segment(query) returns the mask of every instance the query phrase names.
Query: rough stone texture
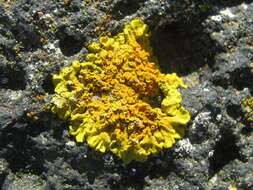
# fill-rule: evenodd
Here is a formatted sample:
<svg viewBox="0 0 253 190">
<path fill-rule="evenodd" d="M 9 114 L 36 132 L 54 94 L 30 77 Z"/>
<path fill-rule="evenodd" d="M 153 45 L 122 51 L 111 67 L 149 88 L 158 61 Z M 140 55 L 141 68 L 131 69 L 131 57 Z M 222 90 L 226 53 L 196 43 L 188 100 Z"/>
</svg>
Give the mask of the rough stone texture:
<svg viewBox="0 0 253 190">
<path fill-rule="evenodd" d="M 2 190 L 37 189 L 68 190 L 97 189 L 131 189 L 206 190 L 227 190 L 232 184 L 241 190 L 253 189 L 253 129 L 243 123 L 242 100 L 253 95 L 253 2 L 238 0 L 208 0 L 204 1 L 194 0 L 84 0 L 14 0 L 6 1 L 0 0 L 0 185 Z M 48 111 L 47 105 L 53 92 L 51 76 L 75 59 L 84 59 L 87 45 L 101 35 L 109 32 L 115 34 L 121 30 L 124 23 L 136 17 L 140 17 L 149 25 L 152 33 L 151 42 L 163 72 L 176 72 L 183 77 L 189 88 L 182 90 L 184 105 L 190 112 L 192 117 L 184 139 L 178 141 L 172 149 L 164 151 L 159 155 L 152 155 L 147 162 L 125 165 L 111 154 L 102 155 L 84 145 L 77 144 L 68 136 L 66 124 Z"/>
</svg>

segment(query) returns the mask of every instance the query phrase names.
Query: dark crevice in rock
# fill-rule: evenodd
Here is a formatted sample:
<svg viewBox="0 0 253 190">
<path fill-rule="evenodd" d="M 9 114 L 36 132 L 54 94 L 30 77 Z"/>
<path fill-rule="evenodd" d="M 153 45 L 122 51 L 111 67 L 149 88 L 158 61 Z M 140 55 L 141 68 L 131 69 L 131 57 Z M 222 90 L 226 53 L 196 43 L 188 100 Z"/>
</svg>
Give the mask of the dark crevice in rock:
<svg viewBox="0 0 253 190">
<path fill-rule="evenodd" d="M 210 4 L 213 6 L 218 6 L 222 8 L 225 7 L 231 7 L 239 5 L 243 3 L 250 3 L 253 1 L 251 0 L 219 0 L 221 1 L 214 0 L 210 0 Z"/>
<path fill-rule="evenodd" d="M 223 87 L 225 89 L 226 89 L 230 86 L 231 86 L 236 89 L 241 91 L 242 90 L 245 88 L 248 88 L 249 86 L 253 86 L 253 75 L 249 67 L 244 67 L 236 69 L 235 70 L 231 72 L 227 72 L 223 74 L 219 74 L 214 76 L 212 80 L 215 85 Z"/>
<path fill-rule="evenodd" d="M 14 36 L 17 41 L 22 43 L 23 46 L 25 51 L 27 51 L 41 47 L 41 40 L 40 42 L 41 37 L 35 31 L 34 25 L 33 27 L 32 25 L 22 22 L 18 22 L 15 27 L 16 28 L 13 28 L 12 32 Z"/>
<path fill-rule="evenodd" d="M 79 52 L 82 48 L 83 46 L 83 42 L 75 39 L 74 37 L 68 36 L 60 40 L 60 44 L 59 44 L 61 51 L 64 54 L 62 55 L 68 56 L 72 56 Z"/>
<path fill-rule="evenodd" d="M 7 132 L 6 131 L 4 136 L 2 136 L 0 144 L 1 150 L 1 155 L 5 157 L 9 164 L 10 168 L 12 172 L 17 172 L 21 170 L 31 171 L 36 174 L 41 174 L 42 172 L 42 163 L 40 159 L 39 158 L 41 157 L 39 152 L 37 151 L 32 151 L 33 147 L 33 145 L 28 142 L 28 137 L 24 129 L 18 129 L 14 128 Z M 23 124 L 19 124 L 17 125 L 21 125 Z"/>
<path fill-rule="evenodd" d="M 232 132 L 226 129 L 221 132 L 221 136 L 220 140 L 216 143 L 214 150 L 213 156 L 210 158 L 209 159 L 210 164 L 209 167 L 209 176 L 213 176 L 221 170 L 224 166 L 228 164 L 232 161 L 236 159 L 242 160 L 241 159 L 241 157 L 239 153 L 239 149 L 236 144 L 237 140 L 235 136 L 232 133 Z"/>
<path fill-rule="evenodd" d="M 85 39 L 77 33 L 74 32 L 76 31 L 70 31 L 65 27 L 67 26 L 61 26 L 57 32 L 56 35 L 59 40 L 59 46 L 63 55 L 68 56 L 72 56 L 76 54 L 83 48 L 85 41 Z"/>
<path fill-rule="evenodd" d="M 52 75 L 47 75 L 42 83 L 42 87 L 45 92 L 51 94 L 55 93 L 54 92 L 54 86 L 52 80 Z"/>
<path fill-rule="evenodd" d="M 232 105 L 228 105 L 226 108 L 226 110 L 229 116 L 235 119 L 239 118 L 242 114 L 243 113 L 240 105 L 238 104 L 230 104 Z"/>
<path fill-rule="evenodd" d="M 26 74 L 22 67 L 18 65 L 3 65 L 1 66 L 0 67 L 0 88 L 6 89 L 17 90 L 24 90 L 26 86 L 25 78 Z"/>
<path fill-rule="evenodd" d="M 119 20 L 125 17 L 134 13 L 140 8 L 142 3 L 146 1 L 144 0 L 118 0 L 115 4 L 112 10 L 113 19 L 114 17 L 117 20 Z"/>
<path fill-rule="evenodd" d="M 48 130 L 47 124 L 40 120 L 35 123 L 25 116 L 27 115 L 25 113 L 19 120 L 2 130 L 0 134 L 0 153 L 3 158 L 5 158 L 9 165 L 9 167 L 12 172 L 27 171 L 40 176 L 43 172 L 43 165 L 45 157 L 49 157 L 48 153 L 45 156 L 45 151 L 41 151 L 41 149 L 36 145 L 36 141 L 33 140 L 34 137 L 38 137 L 42 132 Z M 46 117 L 41 114 L 37 117 L 42 117 L 42 118 Z"/>
<path fill-rule="evenodd" d="M 7 175 L 0 175 L 0 187 L 2 187 L 4 183 L 6 176 Z"/>
<path fill-rule="evenodd" d="M 157 178 L 162 178 L 164 179 L 169 176 L 169 175 L 174 168 L 172 160 L 172 153 L 169 149 L 168 151 L 164 150 L 164 152 L 159 155 L 153 155 L 149 157 L 148 161 L 143 163 L 137 162 L 133 162 L 126 166 L 126 168 L 121 168 L 120 172 L 121 174 L 121 178 L 119 182 L 118 183 L 122 185 L 122 184 L 126 187 L 130 188 L 143 189 L 143 188 L 145 184 L 145 176 L 149 176 L 151 180 L 152 179 Z"/>
<path fill-rule="evenodd" d="M 247 126 L 246 126 L 242 128 L 241 133 L 244 135 L 251 135 L 249 134 L 253 133 L 253 127 Z"/>
<path fill-rule="evenodd" d="M 253 86 L 253 74 L 250 69 L 251 68 L 246 67 L 246 68 L 237 69 L 229 75 L 232 77 L 230 82 L 235 89 L 239 90 L 243 90 L 243 89 L 248 87 Z"/>
<path fill-rule="evenodd" d="M 139 168 L 134 168 L 129 167 L 126 171 L 128 171 L 122 177 L 120 181 L 120 184 L 125 186 L 131 189 L 133 188 L 138 189 L 143 189 L 144 183 L 144 179 L 145 175 L 143 171 Z"/>
<path fill-rule="evenodd" d="M 175 72 L 181 75 L 186 75 L 191 73 L 206 65 L 212 66 L 214 62 L 214 56 L 219 50 L 218 46 L 210 37 L 204 30 L 199 23 L 195 23 L 173 22 L 175 23 L 162 24 L 157 28 L 152 33 L 151 43 L 154 51 L 154 54 L 157 58 L 163 72 L 168 73 Z"/>
</svg>

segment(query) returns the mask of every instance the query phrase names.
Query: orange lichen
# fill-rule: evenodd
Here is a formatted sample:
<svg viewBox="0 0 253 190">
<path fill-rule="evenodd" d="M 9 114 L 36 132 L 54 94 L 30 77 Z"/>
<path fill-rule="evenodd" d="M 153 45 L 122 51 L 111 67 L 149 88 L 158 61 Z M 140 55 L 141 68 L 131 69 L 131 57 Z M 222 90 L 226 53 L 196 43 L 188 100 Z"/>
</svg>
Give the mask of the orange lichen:
<svg viewBox="0 0 253 190">
<path fill-rule="evenodd" d="M 56 93 L 52 100 L 53 104 L 52 111 L 64 119 L 69 120 L 70 124 L 69 133 L 75 137 L 77 142 L 87 142 L 88 145 L 103 153 L 109 151 L 122 158 L 125 163 L 131 162 L 132 160 L 143 161 L 147 159 L 148 155 L 157 153 L 164 148 L 169 148 L 174 144 L 176 139 L 180 139 L 183 135 L 184 131 L 184 127 L 190 118 L 188 111 L 184 109 L 181 105 L 182 98 L 177 89 L 185 86 L 182 81 L 175 73 L 171 74 L 162 74 L 152 56 L 152 50 L 149 44 L 149 36 L 148 27 L 140 19 L 135 19 L 125 26 L 123 32 L 111 38 L 107 36 L 102 36 L 98 42 L 92 42 L 88 48 L 89 52 L 84 62 L 74 61 L 70 67 L 63 68 L 59 74 L 54 75 L 53 79 Z"/>
</svg>

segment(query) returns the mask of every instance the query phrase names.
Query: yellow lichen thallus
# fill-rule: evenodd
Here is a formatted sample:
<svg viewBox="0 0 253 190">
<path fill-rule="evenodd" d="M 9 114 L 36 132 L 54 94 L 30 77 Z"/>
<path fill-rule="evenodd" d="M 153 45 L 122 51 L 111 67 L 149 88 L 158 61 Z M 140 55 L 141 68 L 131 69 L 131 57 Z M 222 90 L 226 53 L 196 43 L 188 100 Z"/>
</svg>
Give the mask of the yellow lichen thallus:
<svg viewBox="0 0 253 190">
<path fill-rule="evenodd" d="M 60 73 L 53 76 L 53 80 L 55 87 L 55 94 L 52 100 L 52 111 L 58 114 L 59 117 L 69 122 L 69 134 L 74 136 L 77 142 L 85 142 L 91 147 L 103 153 L 109 151 L 121 158 L 126 163 L 133 161 L 145 161 L 150 154 L 155 154 L 163 149 L 172 147 L 176 140 L 182 138 L 186 124 L 190 119 L 190 113 L 181 106 L 182 97 L 178 90 L 179 87 L 185 87 L 184 83 L 175 73 L 171 74 L 162 74 L 152 54 L 152 49 L 149 43 L 150 34 L 147 25 L 143 23 L 140 19 L 134 19 L 130 23 L 125 25 L 123 32 L 113 37 L 104 36 L 100 38 L 99 42 L 94 42 L 90 44 L 88 48 L 89 52 L 84 62 L 74 61 L 71 66 L 63 68 Z"/>
</svg>

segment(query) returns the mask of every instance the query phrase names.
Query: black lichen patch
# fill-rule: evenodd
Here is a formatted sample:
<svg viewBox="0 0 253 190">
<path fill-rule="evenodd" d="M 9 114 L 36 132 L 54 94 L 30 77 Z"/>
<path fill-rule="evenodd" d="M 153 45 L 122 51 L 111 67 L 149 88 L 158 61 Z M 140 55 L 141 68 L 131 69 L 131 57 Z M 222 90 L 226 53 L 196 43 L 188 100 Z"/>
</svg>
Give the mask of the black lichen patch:
<svg viewBox="0 0 253 190">
<path fill-rule="evenodd" d="M 226 165 L 232 161 L 236 159 L 242 160 L 241 159 L 239 152 L 239 149 L 236 144 L 237 140 L 236 136 L 233 135 L 231 131 L 225 130 L 221 132 L 222 135 L 220 139 L 216 144 L 214 150 L 213 156 L 209 159 L 210 164 L 209 167 L 209 176 L 213 176 L 217 173 Z"/>
<path fill-rule="evenodd" d="M 214 62 L 214 57 L 218 50 L 217 44 L 212 40 L 208 34 L 204 32 L 203 28 L 197 23 L 193 24 L 180 22 L 181 23 L 176 22 L 168 24 L 163 24 L 155 30 L 152 34 L 152 46 L 154 50 L 155 56 L 157 56 L 159 63 L 161 66 L 162 71 L 167 73 L 174 72 L 178 73 L 180 75 L 186 75 L 191 73 L 206 65 L 212 66 Z"/>
<path fill-rule="evenodd" d="M 6 89 L 17 90 L 24 90 L 26 86 L 25 77 L 26 76 L 25 72 L 21 66 L 15 65 L 0 65 L 0 88 Z"/>
</svg>

